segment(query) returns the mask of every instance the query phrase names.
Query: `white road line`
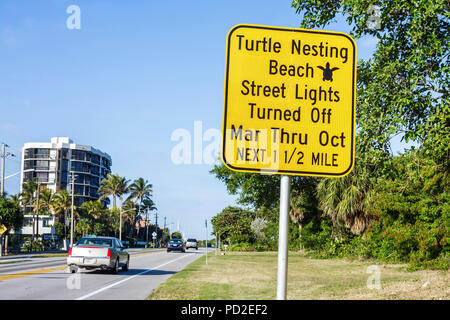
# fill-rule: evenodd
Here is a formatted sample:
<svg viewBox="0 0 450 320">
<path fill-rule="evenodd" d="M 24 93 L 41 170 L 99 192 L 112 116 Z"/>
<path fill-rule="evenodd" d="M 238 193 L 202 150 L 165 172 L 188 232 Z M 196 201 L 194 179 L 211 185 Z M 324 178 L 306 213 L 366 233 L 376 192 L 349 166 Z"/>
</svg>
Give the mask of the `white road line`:
<svg viewBox="0 0 450 320">
<path fill-rule="evenodd" d="M 139 273 L 133 276 L 129 277 L 128 277 L 120 281 L 114 283 L 102 288 L 83 296 L 76 299 L 74 300 L 84 300 L 93 296 L 97 294 L 113 287 L 119 284 L 123 283 L 136 277 L 150 272 L 158 269 L 166 265 L 186 257 L 191 255 L 190 254 L 188 255 L 184 255 L 178 258 L 165 263 L 160 265 L 156 267 Z"/>
</svg>

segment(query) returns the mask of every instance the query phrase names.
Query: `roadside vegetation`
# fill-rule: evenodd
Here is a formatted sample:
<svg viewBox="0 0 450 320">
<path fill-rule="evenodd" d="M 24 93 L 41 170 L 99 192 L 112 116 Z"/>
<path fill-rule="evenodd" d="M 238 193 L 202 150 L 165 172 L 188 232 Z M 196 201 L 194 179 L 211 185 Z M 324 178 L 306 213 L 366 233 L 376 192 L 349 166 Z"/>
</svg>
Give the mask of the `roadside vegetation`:
<svg viewBox="0 0 450 320">
<path fill-rule="evenodd" d="M 98 190 L 99 200 L 84 202 L 80 207 L 74 206 L 74 235 L 75 241 L 83 236 L 90 234 L 119 237 L 120 223 L 120 212 L 122 211 L 123 226 L 122 231 L 122 240 L 128 240 L 132 244 L 138 241 L 147 241 L 147 232 L 149 233 L 148 239 L 151 243 L 151 235 L 156 229 L 155 224 L 151 224 L 151 213 L 157 209 L 152 199 L 152 185 L 143 178 L 139 178 L 130 183 L 127 179 L 116 174 L 108 174 L 107 179 L 103 179 Z M 59 240 L 70 238 L 70 222 L 72 203 L 72 197 L 68 190 L 61 190 L 55 193 L 48 189 L 38 189 L 38 184 L 36 180 L 28 180 L 23 185 L 22 192 L 18 195 L 0 197 L 0 224 L 5 226 L 6 243 L 11 242 L 13 246 L 18 246 L 19 242 L 15 239 L 8 241 L 10 230 L 20 230 L 23 224 L 24 214 L 31 214 L 34 223 L 41 215 L 49 215 L 55 217 L 54 230 Z M 43 240 L 37 237 L 43 231 L 33 229 L 33 235 L 25 239 L 22 250 L 30 252 L 35 251 L 43 251 L 51 247 L 52 240 Z M 169 231 L 158 228 L 158 238 L 163 239 L 163 233 Z M 108 206 L 112 197 L 112 206 Z M 119 198 L 120 206 L 116 205 Z M 166 239 L 170 238 L 166 234 Z M 7 251 L 7 246 L 3 249 Z"/>
<path fill-rule="evenodd" d="M 450 299 L 450 293 L 449 289 L 450 277 L 449 273 L 444 271 L 424 270 L 412 272 L 405 272 L 406 265 L 394 264 L 377 264 L 380 272 L 380 285 L 379 289 L 367 286 L 370 268 L 372 261 L 352 261 L 344 259 L 311 259 L 298 252 L 290 252 L 288 260 L 288 276 L 287 299 L 292 300 L 315 299 L 378 299 Z M 205 262 L 205 257 L 198 259 L 160 285 L 147 299 L 155 300 L 267 300 L 276 298 L 277 272 L 277 252 L 228 252 L 224 255 L 216 255 L 212 251 L 208 257 L 208 266 Z"/>
<path fill-rule="evenodd" d="M 378 40 L 376 51 L 369 60 L 359 60 L 357 68 L 357 113 L 356 160 L 353 172 L 342 178 L 292 177 L 291 184 L 289 244 L 291 250 L 305 250 L 308 256 L 322 258 L 346 257 L 378 260 L 387 263 L 406 263 L 408 270 L 431 269 L 448 270 L 450 255 L 450 196 L 449 192 L 450 152 L 449 55 L 449 42 L 448 2 L 443 0 L 431 2 L 420 1 L 413 5 L 401 0 L 379 2 L 378 26 L 368 23 L 373 17 L 369 2 L 347 1 L 294 1 L 291 6 L 302 16 L 301 28 L 324 29 L 341 13 L 351 27 L 353 38 L 372 36 Z M 241 207 L 227 207 L 212 219 L 213 231 L 231 251 L 259 251 L 276 250 L 278 230 L 279 177 L 233 172 L 219 164 L 211 172 L 225 184 L 229 193 L 238 196 Z M 395 136 L 414 145 L 400 154 L 394 154 L 391 148 L 392 140 Z"/>
</svg>

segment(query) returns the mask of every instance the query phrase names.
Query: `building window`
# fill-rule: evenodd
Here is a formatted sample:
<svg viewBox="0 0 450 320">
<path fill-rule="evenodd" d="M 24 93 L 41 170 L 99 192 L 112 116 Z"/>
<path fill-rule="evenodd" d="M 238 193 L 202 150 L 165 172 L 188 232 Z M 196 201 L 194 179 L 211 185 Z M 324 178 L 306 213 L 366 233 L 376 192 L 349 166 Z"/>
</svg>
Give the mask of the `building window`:
<svg viewBox="0 0 450 320">
<path fill-rule="evenodd" d="M 84 186 L 80 185 L 75 185 L 74 188 L 74 193 L 78 195 L 84 195 Z"/>
<path fill-rule="evenodd" d="M 23 222 L 23 226 L 26 227 L 32 227 L 32 219 L 30 218 L 24 218 Z"/>
<path fill-rule="evenodd" d="M 35 169 L 38 170 L 48 170 L 49 168 L 49 161 L 43 160 L 36 160 Z"/>
<path fill-rule="evenodd" d="M 86 152 L 78 150 L 72 150 L 72 160 L 78 160 L 85 161 L 86 159 Z"/>
<path fill-rule="evenodd" d="M 24 153 L 24 157 L 25 159 L 36 158 L 49 158 L 50 153 L 50 149 L 46 148 L 28 148 L 30 149 L 25 149 Z"/>
<path fill-rule="evenodd" d="M 27 180 L 31 180 L 35 178 L 35 172 L 25 172 L 24 175 L 24 182 L 29 181 Z"/>
<path fill-rule="evenodd" d="M 99 173 L 99 168 L 96 166 L 92 166 L 91 169 L 91 174 L 97 175 L 98 177 Z"/>
<path fill-rule="evenodd" d="M 36 178 L 37 178 L 39 182 L 48 182 L 48 172 L 36 172 Z"/>
<path fill-rule="evenodd" d="M 87 164 L 83 162 L 73 161 L 71 163 L 71 171 L 81 172 L 85 172 L 87 173 L 89 172 L 89 168 Z"/>
<path fill-rule="evenodd" d="M 92 162 L 96 164 L 100 164 L 100 157 L 98 155 L 92 154 L 91 157 L 91 162 Z"/>
</svg>

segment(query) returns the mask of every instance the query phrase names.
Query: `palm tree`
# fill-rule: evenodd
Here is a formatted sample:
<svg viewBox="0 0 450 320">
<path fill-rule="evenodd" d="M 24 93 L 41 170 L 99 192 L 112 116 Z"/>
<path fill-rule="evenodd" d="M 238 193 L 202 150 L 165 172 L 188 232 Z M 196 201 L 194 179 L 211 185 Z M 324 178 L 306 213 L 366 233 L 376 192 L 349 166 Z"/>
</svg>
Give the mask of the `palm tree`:
<svg viewBox="0 0 450 320">
<path fill-rule="evenodd" d="M 100 188 L 98 189 L 98 193 L 101 194 L 100 199 L 101 200 L 109 196 L 113 196 L 113 207 L 117 209 L 116 202 L 116 198 L 118 197 L 122 200 L 122 196 L 128 192 L 128 181 L 123 177 L 121 177 L 117 174 L 108 174 L 106 179 L 102 179 Z"/>
<path fill-rule="evenodd" d="M 33 206 L 35 192 L 37 191 L 38 185 L 37 181 L 33 179 L 30 179 L 22 184 L 22 191 L 19 195 L 19 197 L 24 205 L 25 210 L 27 206 Z M 35 212 L 33 208 L 32 213 L 33 216 L 32 221 L 32 237 L 34 240 L 35 232 Z"/>
<path fill-rule="evenodd" d="M 53 206 L 53 194 L 52 190 L 48 189 L 44 189 L 39 191 L 39 203 L 38 205 L 36 201 L 36 206 L 35 210 L 37 211 L 39 210 L 50 211 L 52 206 Z"/>
<path fill-rule="evenodd" d="M 61 217 L 62 219 L 63 217 L 64 225 L 64 238 L 66 238 L 66 216 L 67 212 L 71 207 L 71 197 L 69 193 L 66 189 L 64 189 L 55 193 L 54 198 L 53 208 L 55 212 L 57 219 L 58 222 L 62 220 Z M 63 213 L 62 217 L 60 215 L 61 211 Z"/>
<path fill-rule="evenodd" d="M 38 199 L 35 200 L 36 205 L 35 205 L 34 209 L 37 215 L 37 219 L 39 219 L 39 215 L 41 214 L 41 210 L 45 212 L 51 212 L 51 207 L 53 207 L 53 194 L 52 190 L 48 189 L 44 189 L 39 191 L 39 195 Z M 36 232 L 39 236 L 39 232 L 38 230 L 39 226 L 37 223 L 37 230 Z"/>
<path fill-rule="evenodd" d="M 343 221 L 346 227 L 350 229 L 355 234 L 362 234 L 374 218 L 367 212 L 368 205 L 371 197 L 370 192 L 370 185 L 369 178 L 366 173 L 361 170 L 360 166 L 355 166 L 354 170 L 349 174 L 341 178 L 326 178 L 321 180 L 317 187 L 317 194 L 320 208 L 324 211 L 325 214 L 331 217 L 334 223 L 338 221 Z"/>
<path fill-rule="evenodd" d="M 89 219 L 85 218 L 81 218 L 76 227 L 76 231 L 78 231 L 81 235 L 82 237 L 85 236 L 91 232 L 92 227 L 90 222 Z"/>
<path fill-rule="evenodd" d="M 122 205 L 122 196 L 127 193 L 129 189 L 128 185 L 129 181 L 123 177 L 121 177 L 117 174 L 108 174 L 106 179 L 101 180 L 101 185 L 97 192 L 101 195 L 99 201 L 109 196 L 113 196 L 113 209 L 117 209 L 116 202 L 118 196 L 121 201 Z M 120 219 L 121 215 L 119 212 L 119 229 L 121 227 Z M 119 237 L 121 236 L 119 231 Z"/>
<path fill-rule="evenodd" d="M 130 227 L 129 232 L 129 237 L 133 237 L 133 225 L 137 215 L 137 207 L 136 203 L 131 200 L 127 199 L 126 199 L 123 204 L 121 208 L 122 215 L 122 219 L 124 223 L 129 222 Z"/>
<path fill-rule="evenodd" d="M 149 220 L 148 215 L 149 211 L 157 210 L 157 209 L 154 202 L 153 201 L 150 197 L 145 197 L 142 202 L 142 208 L 146 214 L 146 242 L 148 242 L 148 228 Z"/>
<path fill-rule="evenodd" d="M 145 180 L 142 178 L 138 178 L 129 186 L 130 194 L 127 200 L 130 200 L 135 198 L 140 201 L 139 202 L 137 217 L 140 217 L 142 202 L 144 198 L 149 197 L 150 197 L 153 191 L 152 188 L 152 184 L 149 184 L 147 180 Z M 132 227 L 134 227 L 134 225 L 135 221 L 133 221 Z"/>
<path fill-rule="evenodd" d="M 102 217 L 104 210 L 103 204 L 100 200 L 96 200 L 94 201 L 88 201 L 84 202 L 81 206 L 82 209 L 86 210 L 87 213 L 96 220 L 98 220 Z"/>
<path fill-rule="evenodd" d="M 108 225 L 108 229 L 111 230 L 115 237 L 116 237 L 119 232 L 120 228 L 120 210 L 114 207 L 110 209 L 105 209 L 105 215 L 109 222 Z"/>
</svg>

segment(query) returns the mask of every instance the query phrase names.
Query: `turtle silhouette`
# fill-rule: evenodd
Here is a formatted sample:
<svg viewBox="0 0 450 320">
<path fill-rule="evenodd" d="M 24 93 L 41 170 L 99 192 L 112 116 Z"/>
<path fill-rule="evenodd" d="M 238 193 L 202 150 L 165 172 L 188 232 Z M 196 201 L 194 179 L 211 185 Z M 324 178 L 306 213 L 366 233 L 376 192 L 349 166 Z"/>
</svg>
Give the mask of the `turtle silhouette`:
<svg viewBox="0 0 450 320">
<path fill-rule="evenodd" d="M 326 66 L 324 69 L 322 66 L 316 66 L 323 71 L 323 81 L 330 80 L 328 81 L 333 81 L 332 74 L 333 76 L 333 71 L 340 69 L 336 67 L 330 69 L 330 63 L 328 62 L 327 61 Z"/>
</svg>

